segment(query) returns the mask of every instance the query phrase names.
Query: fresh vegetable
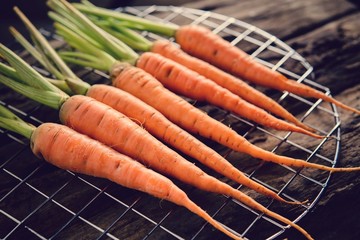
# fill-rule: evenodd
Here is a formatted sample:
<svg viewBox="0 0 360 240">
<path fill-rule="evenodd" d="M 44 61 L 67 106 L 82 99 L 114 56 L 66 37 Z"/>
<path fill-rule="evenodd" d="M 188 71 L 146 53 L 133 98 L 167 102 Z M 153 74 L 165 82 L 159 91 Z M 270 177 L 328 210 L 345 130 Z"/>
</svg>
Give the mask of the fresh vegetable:
<svg viewBox="0 0 360 240">
<path fill-rule="evenodd" d="M 265 126 L 280 130 L 297 132 L 309 135 L 318 138 L 323 138 L 323 137 L 272 116 L 265 111 L 247 102 L 238 96 L 226 89 L 218 85 L 214 82 L 175 62 L 158 54 L 147 52 L 133 58 L 136 53 L 127 49 L 123 48 L 122 44 L 118 44 L 119 40 L 112 40 L 114 37 L 97 27 L 88 19 L 79 12 L 70 4 L 62 5 L 58 1 L 54 0 L 48 2 L 50 7 L 66 18 L 66 21 L 71 21 L 71 26 L 76 25 L 78 29 L 72 29 L 79 34 L 86 34 L 101 45 L 103 49 L 116 58 L 120 56 L 126 55 L 126 58 L 120 58 L 120 60 L 125 60 L 146 71 L 154 76 L 168 88 L 175 92 L 179 93 L 185 96 L 201 101 L 206 101 L 258 123 Z M 119 49 L 119 52 L 114 52 L 113 49 Z M 66 24 L 64 20 L 59 20 L 64 24 Z M 111 46 L 111 50 L 105 50 Z"/>
<path fill-rule="evenodd" d="M 169 40 L 162 39 L 151 42 L 140 34 L 127 28 L 122 25 L 122 22 L 110 19 L 108 21 L 94 18 L 91 14 L 90 16 L 95 23 L 108 32 L 121 40 L 135 50 L 142 51 L 148 51 L 157 53 L 178 63 L 196 72 L 213 81 L 219 85 L 229 90 L 246 101 L 251 103 L 284 119 L 300 127 L 313 132 L 315 130 L 300 121 L 278 103 L 271 98 L 249 85 L 244 81 L 231 75 L 212 65 L 206 62 L 187 54 Z"/>
<path fill-rule="evenodd" d="M 267 87 L 273 88 L 282 91 L 287 91 L 301 96 L 321 99 L 334 104 L 344 109 L 360 114 L 360 110 L 354 108 L 346 105 L 331 97 L 309 86 L 287 78 L 279 72 L 272 70 L 257 62 L 245 52 L 230 43 L 208 29 L 204 27 L 196 25 L 190 25 L 180 26 L 173 24 L 155 22 L 145 19 L 111 10 L 100 8 L 88 3 L 88 1 L 82 0 L 83 4 L 73 4 L 76 8 L 85 13 L 106 19 L 110 19 L 108 24 L 117 23 L 111 19 L 120 20 L 122 26 L 135 29 L 149 31 L 171 37 L 174 37 L 175 41 L 180 45 L 181 49 L 188 53 L 239 77 L 254 83 Z"/>
<path fill-rule="evenodd" d="M 175 92 L 200 101 L 206 101 L 214 105 L 235 113 L 239 116 L 246 118 L 260 124 L 277 130 L 298 132 L 304 134 L 320 139 L 324 137 L 279 119 L 269 114 L 262 109 L 250 104 L 228 90 L 219 86 L 214 82 L 207 79 L 203 76 L 196 73 L 187 68 L 182 65 L 160 55 L 149 52 L 141 54 L 136 64 L 136 67 L 140 68 L 151 74 L 163 84 L 167 88 Z"/>
<path fill-rule="evenodd" d="M 188 102 L 164 88 L 162 84 L 145 72 L 125 63 L 117 67 L 117 76 L 113 81 L 113 85 L 130 93 L 152 106 L 166 116 L 167 118 L 183 128 L 189 131 L 210 139 L 219 143 L 233 150 L 246 153 L 252 156 L 263 160 L 298 168 L 308 167 L 328 171 L 335 172 L 360 170 L 358 167 L 352 168 L 333 168 L 326 166 L 309 162 L 299 159 L 279 155 L 265 150 L 254 145 L 225 125 L 208 116 L 207 114 L 196 108 Z"/>
<path fill-rule="evenodd" d="M 69 97 L 63 92 L 60 97 L 59 91 L 55 92 L 36 88 L 32 86 L 33 81 L 41 81 L 45 84 L 51 84 L 44 79 L 40 74 L 38 78 L 29 78 L 24 76 L 23 82 L 16 82 L 17 78 L 13 79 L 0 74 L 0 82 L 29 97 L 37 101 L 46 103 L 51 102 L 53 107 L 60 110 L 59 115 L 61 122 L 79 132 L 99 141 L 132 158 L 138 160 L 145 165 L 153 169 L 202 190 L 229 196 L 247 205 L 252 208 L 293 227 L 309 239 L 313 239 L 305 230 L 295 223 L 284 217 L 268 209 L 240 191 L 235 189 L 213 177 L 207 174 L 200 169 L 160 142 L 154 137 L 123 114 L 104 104 L 86 96 L 76 95 Z M 25 72 L 31 67 L 25 63 L 9 49 L 0 43 L 0 53 L 12 66 L 18 73 L 19 69 Z M 55 101 L 50 100 L 52 97 L 49 93 L 53 94 Z"/>
<path fill-rule="evenodd" d="M 170 41 L 164 40 L 157 40 L 152 44 L 151 49 L 152 52 L 160 54 L 165 57 L 169 58 L 182 65 L 208 78 L 225 88 L 236 94 L 245 100 L 286 120 L 293 123 L 298 126 L 310 131 L 314 131 L 314 130 L 300 121 L 277 102 L 256 89 L 247 84 L 246 82 L 227 73 L 206 62 L 187 54 Z"/>
<path fill-rule="evenodd" d="M 51 73 L 58 78 L 67 81 L 75 93 L 82 94 L 95 99 L 111 107 L 125 115 L 143 127 L 154 136 L 207 166 L 232 180 L 255 190 L 263 194 L 283 202 L 294 203 L 287 201 L 269 189 L 245 176 L 244 174 L 233 166 L 225 159 L 215 151 L 207 146 L 185 131 L 170 121 L 155 109 L 140 100 L 132 95 L 118 88 L 102 84 L 98 84 L 91 86 L 81 80 L 71 71 L 54 50 L 50 44 L 22 12 L 16 7 L 15 11 L 22 20 L 29 31 L 35 45 L 34 47 L 14 28 L 10 28 L 11 32 L 17 41 L 27 50 Z M 11 73 L 17 71 L 10 69 Z M 52 54 L 45 54 L 48 52 Z"/>
<path fill-rule="evenodd" d="M 208 222 L 214 227 L 228 236 L 234 239 L 242 239 L 242 238 L 227 230 L 203 210 L 188 198 L 185 192 L 176 186 L 172 181 L 148 168 L 136 161 L 102 144 L 63 125 L 52 123 L 44 123 L 37 127 L 26 123 L 19 118 L 0 104 L 0 127 L 13 131 L 24 136 L 29 139 L 32 152 L 38 157 L 62 169 L 68 170 L 79 173 L 107 179 L 125 187 L 141 191 L 161 199 L 163 199 L 184 207 L 196 214 Z"/>
<path fill-rule="evenodd" d="M 277 163 L 299 168 L 306 167 L 314 168 L 332 172 L 341 171 L 353 171 L 360 170 L 360 168 L 334 168 L 318 164 L 307 162 L 303 160 L 282 156 L 276 154 L 262 149 L 252 144 L 225 125 L 215 120 L 180 97 L 167 89 L 158 81 L 149 74 L 126 63 L 120 63 L 116 59 L 77 34 L 75 32 L 59 23 L 54 23 L 58 33 L 72 46 L 82 52 L 64 52 L 60 55 L 67 61 L 84 66 L 91 66 L 101 70 L 109 70 L 112 77 L 114 86 L 132 94 L 160 112 L 171 121 L 187 131 L 213 140 L 233 150 L 246 153 L 256 158 Z M 96 55 L 96 58 L 91 58 L 92 53 Z"/>
<path fill-rule="evenodd" d="M 260 85 L 283 91 L 287 91 L 301 96 L 317 98 L 336 104 L 338 106 L 350 111 L 360 114 L 360 111 L 344 104 L 327 95 L 304 84 L 288 79 L 280 73 L 272 70 L 253 60 L 250 56 L 240 49 L 232 45 L 228 42 L 212 32 L 208 29 L 194 26 L 185 26 L 180 28 L 176 33 L 176 41 L 180 44 L 182 49 L 187 52 L 238 76 Z M 200 47 L 206 45 L 206 48 Z"/>
</svg>

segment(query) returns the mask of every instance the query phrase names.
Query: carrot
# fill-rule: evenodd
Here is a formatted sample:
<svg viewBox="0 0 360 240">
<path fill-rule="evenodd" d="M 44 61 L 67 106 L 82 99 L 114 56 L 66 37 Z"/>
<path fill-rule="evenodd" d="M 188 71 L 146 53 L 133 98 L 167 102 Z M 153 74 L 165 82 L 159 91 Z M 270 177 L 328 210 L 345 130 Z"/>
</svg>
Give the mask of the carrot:
<svg viewBox="0 0 360 240">
<path fill-rule="evenodd" d="M 202 190 L 225 195 L 232 197 L 257 210 L 293 227 L 309 239 L 313 239 L 305 230 L 298 225 L 276 213 L 269 210 L 248 196 L 213 177 L 208 175 L 200 169 L 160 142 L 146 131 L 124 115 L 110 107 L 91 98 L 80 95 L 74 95 L 73 97 L 61 98 L 61 101 L 52 106 L 59 110 L 59 117 L 62 123 L 81 133 L 99 141 L 128 156 L 139 161 L 145 165 L 151 168 Z M 4 76 L 0 75 L 0 81 L 4 84 L 22 93 L 28 92 L 29 97 L 36 95 L 38 102 L 42 97 L 47 101 L 49 101 L 48 91 L 44 91 L 42 95 L 40 90 L 35 88 L 22 88 L 24 83 L 19 83 Z M 10 55 L 14 57 L 12 52 L 4 46 L 0 44 L 0 54 L 6 58 Z M 15 70 L 31 68 L 30 66 L 24 64 L 13 66 Z M 26 83 L 30 83 L 35 80 L 41 81 L 45 84 L 46 80 L 40 77 L 37 79 L 23 79 Z M 59 91 L 50 93 L 59 94 Z"/>
<path fill-rule="evenodd" d="M 156 53 L 146 52 L 141 55 L 136 63 L 136 67 L 140 68 L 151 74 L 162 83 L 167 88 L 175 92 L 200 101 L 206 101 L 214 105 L 218 106 L 262 125 L 278 130 L 298 132 L 304 134 L 317 138 L 322 138 L 324 137 L 297 126 L 276 118 L 265 111 L 245 101 L 241 98 L 224 88 L 191 70 L 175 62 Z"/>
<path fill-rule="evenodd" d="M 247 205 L 297 229 L 311 240 L 311 236 L 304 230 L 297 225 L 285 218 L 267 209 L 248 196 L 233 188 L 204 173 L 201 169 L 195 166 L 162 144 L 141 128 L 134 123 L 135 125 L 128 123 L 126 117 L 116 117 L 118 114 L 108 109 L 106 116 L 97 114 L 100 110 L 93 112 L 89 110 L 90 106 L 97 108 L 98 102 L 94 100 L 89 100 L 86 104 L 81 101 L 82 96 L 77 96 L 76 98 L 72 97 L 63 105 L 60 111 L 60 118 L 66 125 L 73 126 L 78 132 L 86 132 L 86 134 L 127 155 L 141 161 L 143 164 L 175 178 L 181 181 L 206 191 L 228 195 L 246 204 Z M 89 133 L 88 128 L 96 129 Z M 87 124 L 83 124 L 86 120 Z M 157 159 L 154 162 L 153 158 Z"/>
<path fill-rule="evenodd" d="M 14 120 L 4 117 L 0 114 L 0 127 L 4 127 L 21 134 L 29 138 L 32 151 L 36 156 L 62 169 L 69 170 L 74 172 L 107 179 L 125 187 L 141 191 L 158 198 L 163 199 L 184 207 L 205 220 L 217 229 L 233 239 L 243 239 L 227 230 L 198 206 L 188 198 L 185 192 L 176 186 L 172 181 L 148 168 L 136 161 L 102 144 L 63 125 L 52 123 L 44 123 L 37 127 L 32 126 L 18 120 Z M 0 107 L 1 112 L 3 107 Z"/>
<path fill-rule="evenodd" d="M 249 85 L 244 81 L 229 74 L 204 61 L 189 55 L 183 51 L 174 44 L 166 40 L 157 40 L 152 44 L 151 49 L 152 52 L 157 53 L 178 63 L 198 73 L 215 82 L 219 85 L 227 89 L 236 94 L 245 100 L 263 109 L 275 114 L 300 127 L 313 132 L 314 130 L 300 121 L 279 104 L 271 98 Z"/>
<path fill-rule="evenodd" d="M 236 182 L 255 190 L 260 193 L 273 198 L 279 201 L 294 204 L 299 204 L 299 202 L 293 202 L 287 201 L 269 189 L 245 176 L 246 175 L 233 166 L 215 151 L 208 147 L 200 141 L 170 121 L 163 115 L 155 109 L 140 100 L 132 95 L 115 87 L 99 84 L 91 86 L 86 95 L 95 99 L 111 107 L 137 122 L 154 136 L 162 140 L 169 145 L 174 147 L 183 153 L 197 160 L 210 168 Z"/>
<path fill-rule="evenodd" d="M 286 91 L 303 96 L 308 97 L 319 98 L 334 104 L 347 110 L 360 114 L 360 111 L 344 104 L 327 95 L 304 84 L 294 81 L 288 79 L 280 73 L 272 70 L 253 60 L 250 56 L 240 49 L 234 46 L 209 30 L 199 26 L 183 26 L 178 29 L 176 33 L 176 42 L 179 43 L 182 49 L 190 54 L 200 58 L 233 74 L 260 85 L 273 88 L 282 91 Z"/>
<path fill-rule="evenodd" d="M 244 152 L 256 157 L 264 160 L 295 167 L 309 167 L 333 172 L 352 171 L 360 170 L 360 167 L 348 168 L 333 168 L 317 164 L 311 163 L 298 159 L 280 156 L 257 147 L 253 145 L 226 126 L 216 121 L 197 109 L 180 97 L 167 90 L 159 81 L 140 69 L 132 67 L 129 64 L 134 64 L 134 60 L 128 58 L 129 63 L 123 63 L 119 62 L 113 57 L 84 39 L 73 31 L 62 24 L 66 24 L 60 16 L 54 18 L 54 14 L 52 18 L 59 21 L 55 25 L 60 35 L 64 37 L 66 41 L 82 52 L 69 52 L 61 56 L 66 60 L 81 65 L 85 65 L 89 63 L 93 66 L 100 66 L 96 63 L 108 62 L 108 67 L 101 65 L 99 69 L 110 69 L 110 75 L 114 79 L 113 85 L 130 93 L 142 100 L 159 111 L 170 120 L 186 130 L 213 140 L 236 151 Z M 84 16 L 73 8 L 71 4 L 66 4 L 66 8 L 73 14 L 77 24 L 83 23 L 75 28 L 74 31 L 87 34 L 79 27 L 91 29 L 93 35 L 96 35 L 97 43 L 100 44 L 100 40 L 105 41 L 123 54 L 127 53 L 123 51 L 122 46 L 118 45 L 113 41 L 113 37 L 100 29 Z M 59 4 L 57 0 L 52 0 L 49 5 L 51 8 L 56 9 L 60 12 L 59 7 L 62 11 L 66 1 L 62 7 L 53 5 Z M 94 49 L 101 58 L 99 59 L 89 59 L 89 55 Z M 131 82 L 131 86 L 127 84 Z M 81 59 L 74 59 L 77 57 Z M 61 15 L 66 16 L 66 14 Z"/>
<path fill-rule="evenodd" d="M 360 114 L 360 110 L 350 107 L 327 95 L 307 85 L 288 79 L 280 73 L 270 69 L 252 59 L 248 54 L 212 32 L 208 29 L 197 25 L 187 25 L 181 26 L 171 23 L 156 22 L 119 12 L 94 6 L 86 0 L 82 0 L 83 4 L 76 3 L 72 4 L 78 9 L 84 13 L 101 18 L 111 25 L 119 24 L 112 19 L 121 20 L 121 26 L 134 29 L 148 31 L 175 38 L 175 40 L 185 52 L 204 60 L 214 65 L 239 77 L 266 87 L 270 87 L 282 91 L 287 91 L 301 96 L 310 97 L 321 99 L 334 104 L 344 109 Z"/>
<path fill-rule="evenodd" d="M 132 95 L 117 88 L 102 84 L 98 84 L 91 86 L 78 79 L 74 73 L 67 67 L 48 42 L 28 19 L 19 9 L 15 8 L 16 12 L 30 31 L 32 38 L 38 46 L 35 48 L 14 28 L 10 28 L 11 32 L 18 41 L 23 46 L 51 73 L 62 79 L 71 78 L 75 80 L 66 80 L 75 93 L 83 94 L 93 98 L 115 109 L 141 125 L 153 135 L 186 154 L 232 180 L 251 188 L 267 196 L 269 196 L 280 201 L 294 204 L 295 203 L 287 201 L 269 189 L 245 176 L 242 172 L 238 170 L 234 167 L 219 154 L 170 121 L 156 110 Z M 8 68 L 4 72 L 17 72 Z M 53 54 L 47 58 L 46 52 Z"/>
<path fill-rule="evenodd" d="M 244 117 L 265 126 L 279 130 L 299 132 L 317 138 L 323 138 L 323 137 L 297 126 L 276 118 L 265 111 L 245 101 L 236 95 L 212 81 L 181 65 L 169 59 L 165 58 L 160 55 L 148 52 L 144 53 L 140 56 L 134 57 L 134 52 L 124 48 L 123 43 L 116 39 L 111 35 L 101 29 L 96 27 L 92 22 L 76 10 L 70 3 L 66 8 L 74 17 L 66 20 L 78 25 L 79 29 L 87 29 L 87 33 L 89 37 L 97 35 L 92 39 L 102 45 L 103 49 L 116 58 L 119 56 L 128 55 L 122 59 L 128 61 L 150 73 L 163 83 L 166 87 L 191 98 L 201 101 L 205 101 L 233 112 L 240 116 Z M 58 10 L 61 15 L 62 9 L 53 7 L 52 4 L 57 4 L 57 1 L 50 1 L 50 6 Z M 114 52 L 113 49 L 119 50 Z M 108 51 L 106 48 L 110 48 Z"/>
<path fill-rule="evenodd" d="M 60 35 L 64 37 L 67 42 L 82 52 L 69 52 L 61 55 L 65 60 L 76 64 L 83 65 L 90 64 L 102 70 L 106 69 L 110 69 L 110 74 L 114 80 L 113 85 L 126 91 L 132 94 L 156 109 L 173 122 L 188 131 L 211 139 L 234 150 L 246 153 L 252 156 L 263 160 L 295 167 L 309 167 L 333 172 L 352 171 L 360 170 L 360 168 L 333 168 L 288 157 L 280 156 L 262 149 L 251 144 L 244 138 L 226 126 L 216 121 L 197 109 L 180 97 L 166 89 L 159 81 L 140 69 L 132 67 L 129 64 L 133 64 L 133 60 L 128 64 L 119 62 L 113 57 L 82 38 L 68 28 L 57 22 L 55 25 Z M 113 43 L 112 48 L 116 47 L 110 36 L 103 32 L 95 26 L 86 18 L 77 12 L 79 22 L 86 22 L 86 26 L 98 33 L 96 38 L 101 38 L 109 36 L 109 43 Z M 102 58 L 89 60 L 89 54 L 96 49 L 97 55 Z M 108 67 L 98 63 L 108 62 Z M 77 31 L 81 32 L 81 29 L 75 27 Z M 56 17 L 60 22 L 62 18 Z M 72 4 L 67 7 L 72 9 Z M 99 55 L 98 51 L 103 53 Z M 74 8 L 71 12 L 75 12 Z M 118 48 L 119 52 L 122 49 Z M 55 0 L 50 2 L 57 2 Z"/>
<path fill-rule="evenodd" d="M 315 132 L 314 130 L 300 121 L 278 103 L 261 92 L 252 87 L 242 80 L 233 76 L 206 62 L 187 54 L 174 44 L 167 40 L 158 40 L 151 42 L 136 32 L 123 27 L 122 22 L 112 24 L 110 27 L 108 23 L 104 24 L 103 21 L 98 21 L 98 19 L 94 19 L 94 22 L 98 24 L 102 28 L 108 32 L 121 40 L 135 50 L 142 51 L 148 51 L 157 53 L 178 63 L 196 72 L 223 87 L 247 101 L 263 109 L 275 114 L 296 125 L 309 131 Z"/>
<path fill-rule="evenodd" d="M 308 167 L 332 172 L 355 171 L 360 170 L 360 167 L 348 168 L 333 168 L 304 161 L 304 160 L 277 155 L 276 154 L 262 149 L 254 145 L 225 125 L 208 116 L 207 114 L 196 108 L 187 101 L 168 90 L 158 81 L 149 74 L 134 67 L 128 64 L 118 64 L 114 70 L 116 76 L 113 80 L 113 85 L 132 94 L 156 109 L 170 120 L 188 131 L 210 139 L 219 143 L 233 150 L 246 153 L 252 156 L 263 160 L 298 168 Z"/>
</svg>

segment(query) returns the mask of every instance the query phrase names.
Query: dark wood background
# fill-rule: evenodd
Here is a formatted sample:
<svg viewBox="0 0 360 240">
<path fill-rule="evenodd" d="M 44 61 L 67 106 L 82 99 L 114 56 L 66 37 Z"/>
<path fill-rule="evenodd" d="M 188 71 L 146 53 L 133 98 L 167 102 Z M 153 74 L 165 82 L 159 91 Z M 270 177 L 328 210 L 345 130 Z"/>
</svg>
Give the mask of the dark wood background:
<svg viewBox="0 0 360 240">
<path fill-rule="evenodd" d="M 242 20 L 258 27 L 274 35 L 288 44 L 304 57 L 314 68 L 315 77 L 317 82 L 330 88 L 334 97 L 360 110 L 360 5 L 358 1 L 335 0 L 279 0 L 275 1 L 261 0 L 240 0 L 166 1 L 135 1 L 102 1 L 103 5 L 109 7 L 129 5 L 179 5 L 212 11 Z M 337 239 L 360 239 L 360 173 L 340 173 L 333 175 L 327 190 L 313 211 L 303 218 L 299 223 L 317 239 L 324 239 L 328 240 Z M 360 166 L 360 116 L 339 109 L 341 120 L 341 150 L 338 166 Z M 0 38 L 1 42 L 6 44 L 13 40 L 8 36 L 6 27 L 10 24 L 18 25 L 17 20 L 12 15 L 10 6 L 17 3 L 28 14 L 32 14 L 32 18 L 38 26 L 49 26 L 43 1 L 9 1 L 5 7 L 1 7 Z M 290 239 L 295 236 L 290 230 L 286 235 Z"/>
</svg>

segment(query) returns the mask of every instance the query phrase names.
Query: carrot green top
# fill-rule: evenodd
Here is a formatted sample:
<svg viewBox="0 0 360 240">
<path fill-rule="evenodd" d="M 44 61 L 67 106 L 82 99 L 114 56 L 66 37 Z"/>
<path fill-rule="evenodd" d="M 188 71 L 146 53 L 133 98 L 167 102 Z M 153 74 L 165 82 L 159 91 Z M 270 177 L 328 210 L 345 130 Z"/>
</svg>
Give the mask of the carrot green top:
<svg viewBox="0 0 360 240">
<path fill-rule="evenodd" d="M 82 4 L 80 3 L 72 3 L 76 8 L 85 14 L 108 19 L 120 20 L 122 26 L 129 28 L 140 30 L 145 30 L 163 35 L 170 37 L 174 36 L 179 26 L 171 23 L 163 23 L 151 21 L 146 19 L 131 15 L 112 10 L 101 8 L 96 6 L 92 4 L 86 0 L 81 0 Z"/>
<path fill-rule="evenodd" d="M 37 29 L 23 13 L 16 7 L 14 9 L 17 14 L 23 22 L 28 30 L 32 40 L 33 45 L 29 42 L 14 28 L 10 26 L 10 31 L 15 38 L 37 61 L 46 69 L 57 78 L 56 80 L 48 78 L 46 78 L 49 82 L 56 86 L 68 94 L 85 94 L 89 88 L 90 85 L 78 78 L 76 74 L 71 70 L 58 54 L 48 41 Z"/>
<path fill-rule="evenodd" d="M 118 39 L 98 27 L 89 19 L 68 2 L 63 0 L 49 0 L 47 3 L 49 7 L 53 9 L 58 15 L 62 16 L 57 18 L 58 21 L 70 28 L 82 35 L 85 35 L 89 38 L 93 39 L 92 42 L 94 42 L 106 51 L 117 59 L 134 64 L 138 57 L 138 54 L 135 52 L 128 46 Z M 50 14 L 49 16 L 53 18 L 56 14 Z M 62 18 L 64 20 L 58 20 Z"/>
<path fill-rule="evenodd" d="M 29 139 L 30 139 L 31 136 L 36 127 L 32 125 L 25 122 L 20 118 L 13 113 L 4 106 L 0 104 L 0 128 L 6 129 L 19 134 Z"/>
<path fill-rule="evenodd" d="M 56 33 L 64 38 L 67 43 L 79 51 L 60 52 L 61 58 L 68 62 L 74 63 L 80 65 L 94 68 L 100 70 L 110 72 L 119 60 L 123 62 L 127 62 L 134 65 L 137 60 L 138 54 L 123 42 L 94 24 L 85 16 L 70 4 L 65 1 L 59 0 L 49 0 L 48 5 L 56 12 L 49 12 L 49 17 L 55 21 L 54 25 L 56 29 Z"/>
<path fill-rule="evenodd" d="M 2 44 L 0 44 L 0 56 L 6 60 L 11 65 L 9 66 L 5 65 L 4 63 L 0 63 L 0 82 L 18 92 L 32 99 L 50 107 L 57 109 L 64 103 L 69 96 L 65 93 L 53 85 L 37 72 L 23 60 L 12 51 L 6 47 Z"/>
</svg>

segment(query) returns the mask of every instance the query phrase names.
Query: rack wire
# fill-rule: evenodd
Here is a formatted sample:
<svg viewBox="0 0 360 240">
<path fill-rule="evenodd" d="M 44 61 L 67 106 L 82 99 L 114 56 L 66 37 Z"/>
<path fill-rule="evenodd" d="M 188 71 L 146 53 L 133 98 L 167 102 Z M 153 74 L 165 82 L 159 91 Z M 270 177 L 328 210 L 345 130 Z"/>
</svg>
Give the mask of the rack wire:
<svg viewBox="0 0 360 240">
<path fill-rule="evenodd" d="M 77 174 L 56 168 L 36 158 L 29 149 L 27 140 L 7 131 L 0 130 L 0 223 L 0 238 L 5 239 L 207 239 L 221 239 L 226 238 L 203 221 L 186 210 L 172 204 L 114 184 L 105 180 Z M 211 116 L 228 125 L 250 141 L 273 152 L 294 157 L 300 157 L 309 161 L 334 166 L 338 159 L 340 143 L 340 120 L 335 106 L 319 100 L 315 102 L 287 92 L 281 93 L 260 88 L 295 114 L 304 122 L 330 138 L 315 140 L 299 134 L 288 132 L 278 132 L 264 128 L 221 109 L 199 102 L 191 102 Z M 329 89 L 314 82 L 314 78 L 311 65 L 295 51 L 279 39 L 252 25 L 233 18 L 212 12 L 181 7 L 163 6 L 149 6 L 145 7 L 125 7 L 118 10 L 153 20 L 183 24 L 200 24 L 208 27 L 221 36 L 247 51 L 255 60 L 296 80 L 312 86 L 330 95 Z M 213 172 L 200 164 L 196 163 L 207 172 L 248 194 L 267 207 L 297 222 L 313 209 L 329 182 L 331 175 L 317 170 L 296 169 L 263 162 L 239 153 L 234 152 L 206 139 L 201 139 L 207 144 L 223 155 L 233 164 L 254 180 L 275 191 L 283 197 L 292 200 L 310 200 L 308 204 L 294 207 L 281 204 L 266 198 Z M 279 236 L 284 237 L 289 227 L 269 218 L 226 196 L 220 196 L 200 191 L 173 180 L 198 204 L 217 220 L 232 230 L 249 239 L 274 239 Z M 24 120 L 38 125 L 42 122 L 58 121 L 57 112 L 31 101 L 5 88 L 0 88 L 1 96 L 0 103 L 9 107 L 20 115 Z M 82 78 L 91 83 L 109 83 L 107 74 L 87 68 L 78 68 L 74 66 L 75 72 Z M 45 75 L 50 74 L 40 68 L 29 55 L 21 51 L 20 47 L 14 43 L 13 47 L 18 49 L 24 58 Z M 43 34 L 59 45 L 60 49 L 67 46 L 50 31 L 42 30 Z M 142 32 L 144 36 L 152 40 L 162 37 L 148 32 Z M 327 151 L 321 150 L 326 146 Z"/>
</svg>

